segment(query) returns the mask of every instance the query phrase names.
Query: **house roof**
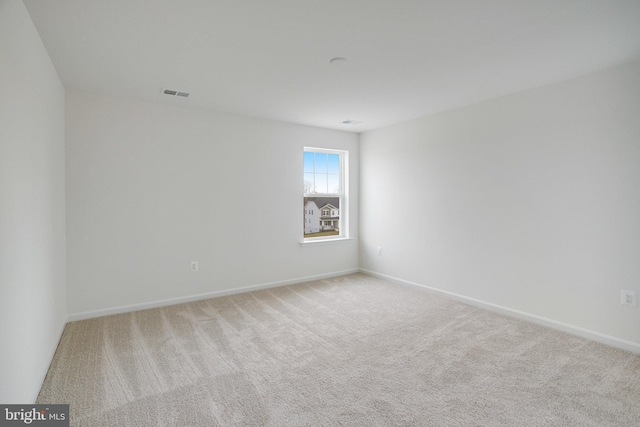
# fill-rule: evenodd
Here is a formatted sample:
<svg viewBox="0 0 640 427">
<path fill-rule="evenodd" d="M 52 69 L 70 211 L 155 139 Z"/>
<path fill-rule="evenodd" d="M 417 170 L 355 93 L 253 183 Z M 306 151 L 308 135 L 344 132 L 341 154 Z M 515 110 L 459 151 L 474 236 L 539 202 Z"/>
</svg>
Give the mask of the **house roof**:
<svg viewBox="0 0 640 427">
<path fill-rule="evenodd" d="M 308 202 L 308 201 L 313 200 L 319 208 L 323 208 L 327 205 L 331 205 L 335 207 L 337 209 L 339 209 L 339 199 L 334 197 L 305 197 L 304 200 L 304 206 L 306 206 Z"/>
<path fill-rule="evenodd" d="M 339 209 L 331 204 L 326 204 L 324 205 L 323 205 L 319 208 L 322 209 L 328 208 L 331 209 Z"/>
</svg>

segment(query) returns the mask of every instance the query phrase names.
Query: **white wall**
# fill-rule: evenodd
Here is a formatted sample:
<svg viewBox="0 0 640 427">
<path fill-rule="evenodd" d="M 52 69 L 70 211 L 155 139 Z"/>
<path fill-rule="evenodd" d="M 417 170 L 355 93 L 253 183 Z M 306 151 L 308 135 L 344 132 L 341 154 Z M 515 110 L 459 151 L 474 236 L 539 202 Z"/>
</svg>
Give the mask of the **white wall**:
<svg viewBox="0 0 640 427">
<path fill-rule="evenodd" d="M 64 91 L 51 62 L 22 2 L 18 0 L 1 0 L 0 8 L 0 130 L 0 402 L 5 404 L 14 403 L 32 403 L 36 397 L 50 363 L 66 320 L 65 293 L 65 197 L 64 166 L 65 162 Z"/>
<path fill-rule="evenodd" d="M 67 211 L 68 307 L 71 319 L 107 313 L 124 306 L 147 303 L 358 269 L 358 136 L 354 134 L 220 114 L 211 111 L 99 96 L 81 92 L 67 92 Z M 349 150 L 353 195 L 351 232 L 355 240 L 330 245 L 300 246 L 303 233 L 302 157 L 304 145 Z M 189 272 L 192 259 L 199 261 L 199 273 Z"/>
<path fill-rule="evenodd" d="M 371 132 L 360 135 L 361 165 L 361 266 L 374 272 L 560 322 L 635 343 L 640 343 L 640 308 L 620 305 L 620 289 L 640 292 L 640 62 Z M 375 254 L 378 246 L 382 247 L 382 255 Z"/>
</svg>

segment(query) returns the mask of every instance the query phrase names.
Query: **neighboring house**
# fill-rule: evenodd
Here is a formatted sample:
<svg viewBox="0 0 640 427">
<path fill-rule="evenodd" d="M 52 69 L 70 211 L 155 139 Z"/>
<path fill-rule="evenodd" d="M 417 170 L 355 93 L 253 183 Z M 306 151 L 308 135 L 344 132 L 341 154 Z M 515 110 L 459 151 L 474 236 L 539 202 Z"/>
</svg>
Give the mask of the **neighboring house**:
<svg viewBox="0 0 640 427">
<path fill-rule="evenodd" d="M 320 227 L 322 231 L 339 231 L 339 209 L 330 204 L 325 204 L 320 210 Z"/>
<path fill-rule="evenodd" d="M 326 231 L 339 231 L 339 208 L 334 205 L 337 204 L 337 198 L 317 198 L 309 199 L 305 198 L 304 209 L 304 235 Z M 320 209 L 318 206 L 322 206 Z"/>
<path fill-rule="evenodd" d="M 304 234 L 316 233 L 321 231 L 320 224 L 320 211 L 314 201 L 307 201 L 304 206 Z"/>
</svg>

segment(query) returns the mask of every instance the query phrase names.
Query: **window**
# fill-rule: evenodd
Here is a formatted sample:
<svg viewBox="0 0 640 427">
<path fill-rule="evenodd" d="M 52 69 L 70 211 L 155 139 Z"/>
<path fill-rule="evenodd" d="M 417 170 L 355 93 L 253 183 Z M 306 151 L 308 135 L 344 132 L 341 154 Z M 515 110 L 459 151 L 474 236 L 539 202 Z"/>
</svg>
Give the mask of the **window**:
<svg viewBox="0 0 640 427">
<path fill-rule="evenodd" d="M 303 176 L 304 188 L 303 201 L 304 223 L 303 237 L 305 242 L 311 241 L 330 240 L 348 237 L 348 209 L 348 186 L 347 177 L 348 151 L 322 149 L 305 147 L 303 158 Z M 321 220 L 321 217 L 331 217 L 331 220 Z"/>
</svg>

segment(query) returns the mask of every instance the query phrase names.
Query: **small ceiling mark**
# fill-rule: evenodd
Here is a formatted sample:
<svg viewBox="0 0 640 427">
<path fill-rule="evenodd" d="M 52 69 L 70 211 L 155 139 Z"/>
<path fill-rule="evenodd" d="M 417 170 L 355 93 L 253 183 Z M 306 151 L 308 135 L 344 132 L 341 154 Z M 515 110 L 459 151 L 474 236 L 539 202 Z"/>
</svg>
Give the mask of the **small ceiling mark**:
<svg viewBox="0 0 640 427">
<path fill-rule="evenodd" d="M 363 121 L 351 120 L 345 120 L 341 123 L 348 125 L 355 125 L 363 123 L 361 122 Z"/>
<path fill-rule="evenodd" d="M 186 97 L 184 98 L 189 97 L 190 93 L 181 91 L 165 89 L 164 89 L 160 92 L 166 95 L 175 96 Z"/>
<path fill-rule="evenodd" d="M 343 57 L 335 57 L 330 60 L 330 64 L 335 65 L 344 65 L 347 61 L 347 59 Z"/>
</svg>

